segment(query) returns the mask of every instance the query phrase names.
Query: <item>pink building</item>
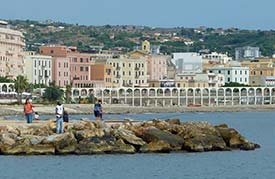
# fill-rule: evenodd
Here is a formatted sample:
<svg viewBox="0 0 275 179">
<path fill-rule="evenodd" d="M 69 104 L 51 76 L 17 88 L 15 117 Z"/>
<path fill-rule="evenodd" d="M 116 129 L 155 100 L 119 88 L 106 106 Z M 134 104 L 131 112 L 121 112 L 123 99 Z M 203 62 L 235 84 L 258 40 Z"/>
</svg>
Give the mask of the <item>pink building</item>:
<svg viewBox="0 0 275 179">
<path fill-rule="evenodd" d="M 92 55 L 90 54 L 80 53 L 75 51 L 71 51 L 68 55 L 70 62 L 70 70 L 71 74 L 70 79 L 74 87 L 91 87 L 93 86 L 93 82 L 91 80 L 91 65 L 93 64 L 92 59 Z"/>
<path fill-rule="evenodd" d="M 52 80 L 55 81 L 56 85 L 61 87 L 65 87 L 65 86 L 70 84 L 70 61 L 67 54 L 71 52 L 71 49 L 65 46 L 57 45 L 47 45 L 49 46 L 44 46 L 40 47 L 40 54 L 45 55 L 52 56 Z"/>
<path fill-rule="evenodd" d="M 170 56 L 158 55 L 149 55 L 151 56 L 147 56 L 146 58 L 148 65 L 148 72 L 147 70 L 148 79 L 149 81 L 153 81 L 164 80 L 162 79 L 167 78 L 167 60 L 169 57 Z"/>
</svg>

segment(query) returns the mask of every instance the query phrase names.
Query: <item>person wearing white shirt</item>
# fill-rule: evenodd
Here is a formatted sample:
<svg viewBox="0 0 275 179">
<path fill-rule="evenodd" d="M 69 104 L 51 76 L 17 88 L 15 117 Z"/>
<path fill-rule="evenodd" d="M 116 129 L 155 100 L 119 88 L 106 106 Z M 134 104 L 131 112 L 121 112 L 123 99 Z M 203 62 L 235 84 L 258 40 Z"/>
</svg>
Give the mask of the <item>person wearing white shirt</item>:
<svg viewBox="0 0 275 179">
<path fill-rule="evenodd" d="M 62 106 L 61 102 L 57 102 L 57 105 L 55 109 L 56 113 L 56 133 L 63 133 L 64 131 L 63 117 L 64 109 L 63 104 Z"/>
</svg>

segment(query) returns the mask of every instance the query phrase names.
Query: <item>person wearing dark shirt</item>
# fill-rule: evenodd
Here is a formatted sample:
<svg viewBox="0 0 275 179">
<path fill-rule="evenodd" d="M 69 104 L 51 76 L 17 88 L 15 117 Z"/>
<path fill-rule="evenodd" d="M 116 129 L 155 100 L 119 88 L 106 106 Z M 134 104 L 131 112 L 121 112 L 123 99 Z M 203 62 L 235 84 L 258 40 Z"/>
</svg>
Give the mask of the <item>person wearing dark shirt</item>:
<svg viewBox="0 0 275 179">
<path fill-rule="evenodd" d="M 94 109 L 94 113 L 96 120 L 102 120 L 102 101 L 100 100 L 98 100 L 96 104 L 95 102 Z"/>
</svg>

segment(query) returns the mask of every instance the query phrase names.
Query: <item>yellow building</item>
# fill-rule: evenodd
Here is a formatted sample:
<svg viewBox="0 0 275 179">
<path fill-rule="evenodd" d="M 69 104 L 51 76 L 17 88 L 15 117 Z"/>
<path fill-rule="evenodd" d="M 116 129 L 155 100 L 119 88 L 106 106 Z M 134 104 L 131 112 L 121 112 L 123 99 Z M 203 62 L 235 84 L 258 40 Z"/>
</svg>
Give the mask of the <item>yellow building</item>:
<svg viewBox="0 0 275 179">
<path fill-rule="evenodd" d="M 120 87 L 124 86 L 131 87 L 139 87 L 148 86 L 147 79 L 147 64 L 146 60 L 141 58 L 138 59 L 123 57 L 122 58 L 114 59 L 107 59 L 107 64 L 109 64 L 112 66 L 113 78 L 113 87 Z"/>
<path fill-rule="evenodd" d="M 241 65 L 247 67 L 249 67 L 250 75 L 250 84 L 248 85 L 255 86 L 260 86 L 264 85 L 264 81 L 265 77 L 275 76 L 275 59 L 257 59 L 259 60 L 251 61 L 245 61 L 241 62 Z"/>
</svg>

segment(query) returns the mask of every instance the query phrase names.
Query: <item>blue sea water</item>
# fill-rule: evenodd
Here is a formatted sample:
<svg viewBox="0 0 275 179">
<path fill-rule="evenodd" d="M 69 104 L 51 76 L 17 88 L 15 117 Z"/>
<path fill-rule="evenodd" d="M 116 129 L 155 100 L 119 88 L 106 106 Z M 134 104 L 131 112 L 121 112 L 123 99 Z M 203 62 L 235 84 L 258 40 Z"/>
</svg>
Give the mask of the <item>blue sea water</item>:
<svg viewBox="0 0 275 179">
<path fill-rule="evenodd" d="M 110 155 L 101 155 L 79 156 L 72 155 L 62 156 L 0 156 L 0 178 L 40 179 L 47 178 L 73 179 L 78 178 L 106 178 L 110 179 L 133 178 L 141 179 L 145 178 L 184 179 L 252 179 L 271 179 L 275 178 L 275 112 L 237 112 L 233 113 L 221 112 L 215 113 L 186 113 L 138 114 L 112 115 L 105 115 L 105 119 L 117 118 L 122 119 L 126 117 L 141 120 L 146 120 L 156 118 L 166 119 L 167 118 L 179 118 L 183 121 L 207 121 L 213 124 L 220 124 L 225 123 L 232 127 L 237 129 L 240 133 L 251 141 L 258 143 L 262 146 L 259 150 L 252 151 L 208 152 L 204 153 L 181 153 L 159 154 Z M 71 116 L 74 120 L 82 117 L 93 117 L 84 115 L 85 116 Z"/>
</svg>

